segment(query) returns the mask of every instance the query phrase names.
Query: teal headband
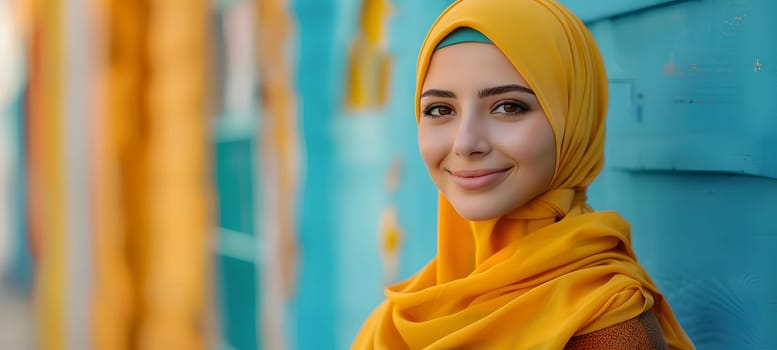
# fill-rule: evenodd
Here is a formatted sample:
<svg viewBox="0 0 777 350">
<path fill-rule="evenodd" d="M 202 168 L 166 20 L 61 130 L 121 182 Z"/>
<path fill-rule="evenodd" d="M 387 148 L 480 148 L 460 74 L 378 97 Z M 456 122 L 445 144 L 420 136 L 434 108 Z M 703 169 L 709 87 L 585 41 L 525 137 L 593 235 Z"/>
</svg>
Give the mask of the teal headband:
<svg viewBox="0 0 777 350">
<path fill-rule="evenodd" d="M 453 45 L 464 42 L 478 42 L 482 43 L 493 44 L 494 43 L 484 35 L 478 31 L 474 29 L 467 27 L 459 27 L 449 34 L 436 46 L 435 51 L 445 47 Z"/>
</svg>

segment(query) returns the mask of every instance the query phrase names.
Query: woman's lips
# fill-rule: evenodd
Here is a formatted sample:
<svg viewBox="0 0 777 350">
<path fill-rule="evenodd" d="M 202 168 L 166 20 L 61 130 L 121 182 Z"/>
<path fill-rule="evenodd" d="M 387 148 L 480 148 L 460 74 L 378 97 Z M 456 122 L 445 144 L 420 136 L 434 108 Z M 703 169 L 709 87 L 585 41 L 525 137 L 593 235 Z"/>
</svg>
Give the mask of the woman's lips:
<svg viewBox="0 0 777 350">
<path fill-rule="evenodd" d="M 501 169 L 487 169 L 467 170 L 449 171 L 453 181 L 461 187 L 468 190 L 477 190 L 486 188 L 503 179 L 511 168 L 503 168 Z"/>
</svg>

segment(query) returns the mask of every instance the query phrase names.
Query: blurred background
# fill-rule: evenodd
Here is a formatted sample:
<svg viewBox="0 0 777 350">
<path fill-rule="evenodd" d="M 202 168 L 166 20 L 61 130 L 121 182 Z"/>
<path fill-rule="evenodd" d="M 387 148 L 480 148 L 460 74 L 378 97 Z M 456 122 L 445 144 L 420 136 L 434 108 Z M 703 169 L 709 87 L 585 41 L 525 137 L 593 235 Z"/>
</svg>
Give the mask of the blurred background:
<svg viewBox="0 0 777 350">
<path fill-rule="evenodd" d="M 0 349 L 346 349 L 369 312 L 382 300 L 382 287 L 409 276 L 435 255 L 436 192 L 418 155 L 413 105 L 415 57 L 428 27 L 450 0 L 0 0 Z M 616 209 L 631 222 L 636 253 L 669 299 L 679 319 L 700 349 L 775 349 L 777 316 L 777 171 L 777 2 L 766 0 L 564 0 L 594 32 L 606 62 L 611 83 L 605 170 L 589 192 L 591 204 L 598 209 Z"/>
</svg>

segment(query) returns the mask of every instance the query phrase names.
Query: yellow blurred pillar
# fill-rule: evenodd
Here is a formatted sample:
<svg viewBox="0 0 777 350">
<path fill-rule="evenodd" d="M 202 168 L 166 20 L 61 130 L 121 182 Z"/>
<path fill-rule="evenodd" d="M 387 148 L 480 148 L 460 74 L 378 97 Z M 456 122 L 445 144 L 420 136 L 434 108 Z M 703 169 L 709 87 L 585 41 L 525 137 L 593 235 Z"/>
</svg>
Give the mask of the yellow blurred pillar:
<svg viewBox="0 0 777 350">
<path fill-rule="evenodd" d="M 95 155 L 95 232 L 96 286 L 93 306 L 94 322 L 94 345 L 96 349 L 200 349 L 205 347 L 208 329 L 206 287 L 210 285 L 210 240 L 212 228 L 210 163 L 206 85 L 208 73 L 208 2 L 204 0 L 125 1 L 121 0 L 102 0 L 108 34 L 103 90 L 105 100 L 103 120 L 100 124 Z"/>
<path fill-rule="evenodd" d="M 36 330 L 36 344 L 38 348 L 48 350 L 64 349 L 66 342 L 66 319 L 65 290 L 67 290 L 66 221 L 64 165 L 63 114 L 63 41 L 62 0 L 30 0 L 27 4 L 31 12 L 29 32 L 29 85 L 27 122 L 28 158 L 28 198 L 29 232 L 36 261 L 35 285 L 34 290 Z"/>
</svg>

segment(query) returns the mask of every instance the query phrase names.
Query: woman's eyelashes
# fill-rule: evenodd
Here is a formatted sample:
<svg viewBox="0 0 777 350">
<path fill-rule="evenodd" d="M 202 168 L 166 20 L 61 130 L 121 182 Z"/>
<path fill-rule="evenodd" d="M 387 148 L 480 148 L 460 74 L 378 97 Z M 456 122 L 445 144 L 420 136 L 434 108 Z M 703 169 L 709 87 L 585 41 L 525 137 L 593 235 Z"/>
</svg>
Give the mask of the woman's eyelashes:
<svg viewBox="0 0 777 350">
<path fill-rule="evenodd" d="M 501 114 L 507 116 L 515 116 L 523 114 L 529 111 L 530 107 L 526 104 L 519 101 L 509 100 L 511 101 L 503 101 L 499 103 L 493 108 L 491 112 Z"/>
<path fill-rule="evenodd" d="M 423 112 L 424 116 L 431 118 L 439 118 L 448 116 L 452 115 L 454 111 L 450 106 L 441 104 L 431 104 L 425 108 Z"/>
<path fill-rule="evenodd" d="M 490 113 L 510 117 L 524 114 L 532 110 L 528 104 L 515 100 L 509 100 L 507 101 L 502 101 L 496 104 L 490 111 Z M 423 116 L 434 119 L 451 116 L 455 114 L 455 110 L 450 105 L 437 103 L 432 103 L 423 109 Z"/>
</svg>

